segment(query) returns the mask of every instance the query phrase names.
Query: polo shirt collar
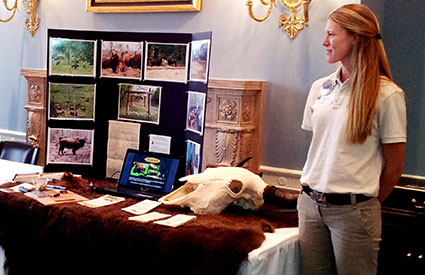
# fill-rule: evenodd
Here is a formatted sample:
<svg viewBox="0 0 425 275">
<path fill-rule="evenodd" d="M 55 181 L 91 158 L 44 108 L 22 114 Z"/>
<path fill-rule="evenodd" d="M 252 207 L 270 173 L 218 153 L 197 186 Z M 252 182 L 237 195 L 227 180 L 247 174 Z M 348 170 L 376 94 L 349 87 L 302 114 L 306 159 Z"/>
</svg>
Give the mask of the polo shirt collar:
<svg viewBox="0 0 425 275">
<path fill-rule="evenodd" d="M 335 84 L 342 85 L 348 83 L 350 80 L 350 78 L 346 78 L 348 79 L 343 83 L 340 78 L 342 69 L 342 65 L 340 65 L 334 74 L 331 78 L 334 84 L 337 85 Z"/>
</svg>

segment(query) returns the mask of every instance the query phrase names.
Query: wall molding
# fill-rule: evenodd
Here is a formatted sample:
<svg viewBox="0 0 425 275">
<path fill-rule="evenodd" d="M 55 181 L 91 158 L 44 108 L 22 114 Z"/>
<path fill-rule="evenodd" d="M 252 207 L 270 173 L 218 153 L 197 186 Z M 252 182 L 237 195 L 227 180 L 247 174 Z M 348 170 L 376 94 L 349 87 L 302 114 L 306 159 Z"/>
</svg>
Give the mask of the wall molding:
<svg viewBox="0 0 425 275">
<path fill-rule="evenodd" d="M 21 141 L 25 142 L 26 140 L 26 133 L 24 132 L 12 131 L 4 129 L 0 129 L 0 141 Z"/>
<path fill-rule="evenodd" d="M 295 190 L 301 190 L 300 179 L 302 171 L 290 169 L 274 167 L 261 165 L 260 170 L 262 173 L 262 177 L 264 181 L 268 184 L 272 185 L 286 189 Z"/>
<path fill-rule="evenodd" d="M 263 180 L 268 184 L 272 185 L 286 189 L 292 190 L 296 190 L 300 191 L 301 189 L 300 179 L 302 172 L 301 170 L 297 170 L 282 168 L 261 165 L 260 168 L 262 175 Z M 421 176 L 406 174 L 402 174 L 401 178 L 399 181 L 398 186 L 402 186 L 407 184 L 411 184 L 421 186 L 425 186 L 425 177 Z"/>
</svg>

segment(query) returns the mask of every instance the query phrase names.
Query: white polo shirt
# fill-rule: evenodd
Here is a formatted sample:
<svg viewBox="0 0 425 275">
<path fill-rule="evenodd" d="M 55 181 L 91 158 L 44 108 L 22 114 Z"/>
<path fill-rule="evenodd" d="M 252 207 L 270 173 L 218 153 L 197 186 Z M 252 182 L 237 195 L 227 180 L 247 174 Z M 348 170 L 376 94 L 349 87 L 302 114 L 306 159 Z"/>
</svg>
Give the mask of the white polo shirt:
<svg viewBox="0 0 425 275">
<path fill-rule="evenodd" d="M 314 132 L 300 181 L 303 185 L 307 185 L 317 191 L 329 193 L 344 193 L 363 194 L 376 197 L 379 191 L 379 181 L 384 162 L 380 144 L 406 142 L 406 107 L 404 93 L 399 87 L 389 80 L 381 80 L 380 88 L 376 106 L 376 111 L 371 134 L 363 144 L 347 144 L 346 139 L 346 126 L 348 114 L 348 104 L 350 96 L 349 79 L 342 84 L 339 78 L 341 67 L 335 73 L 314 82 L 310 91 L 305 108 L 302 129 Z"/>
</svg>

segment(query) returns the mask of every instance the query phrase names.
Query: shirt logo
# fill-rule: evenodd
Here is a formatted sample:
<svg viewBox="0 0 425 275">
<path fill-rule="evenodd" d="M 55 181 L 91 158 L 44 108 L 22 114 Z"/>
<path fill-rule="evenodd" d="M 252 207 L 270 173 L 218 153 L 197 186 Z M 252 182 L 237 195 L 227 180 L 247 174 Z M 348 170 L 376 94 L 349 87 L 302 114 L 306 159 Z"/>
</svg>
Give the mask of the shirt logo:
<svg viewBox="0 0 425 275">
<path fill-rule="evenodd" d="M 321 100 L 323 96 L 324 97 L 329 96 L 333 90 L 336 84 L 331 79 L 327 79 L 322 85 L 320 89 L 320 96 L 316 99 Z"/>
<path fill-rule="evenodd" d="M 329 95 L 331 93 L 335 86 L 335 84 L 331 79 L 327 79 L 322 85 L 320 91 L 321 95 L 324 96 Z"/>
</svg>

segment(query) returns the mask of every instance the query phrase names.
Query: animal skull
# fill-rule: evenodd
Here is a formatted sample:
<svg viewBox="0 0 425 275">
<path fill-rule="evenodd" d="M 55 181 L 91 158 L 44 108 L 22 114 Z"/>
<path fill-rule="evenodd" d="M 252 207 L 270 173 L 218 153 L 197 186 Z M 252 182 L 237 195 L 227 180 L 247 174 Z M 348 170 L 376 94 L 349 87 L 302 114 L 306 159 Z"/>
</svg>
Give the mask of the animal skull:
<svg viewBox="0 0 425 275">
<path fill-rule="evenodd" d="M 200 214 L 218 214 L 230 204 L 234 203 L 246 209 L 258 209 L 264 203 L 263 198 L 263 192 L 267 184 L 257 175 L 244 168 L 238 167 L 219 167 L 217 168 L 208 168 L 202 173 L 183 177 L 178 180 L 186 183 L 181 187 L 164 197 L 159 200 L 165 204 L 187 206 L 195 213 Z"/>
</svg>

